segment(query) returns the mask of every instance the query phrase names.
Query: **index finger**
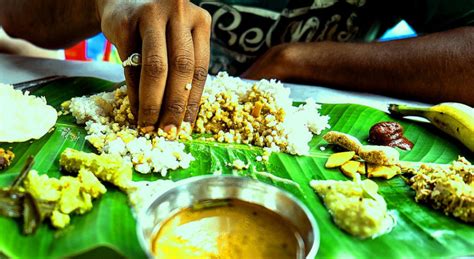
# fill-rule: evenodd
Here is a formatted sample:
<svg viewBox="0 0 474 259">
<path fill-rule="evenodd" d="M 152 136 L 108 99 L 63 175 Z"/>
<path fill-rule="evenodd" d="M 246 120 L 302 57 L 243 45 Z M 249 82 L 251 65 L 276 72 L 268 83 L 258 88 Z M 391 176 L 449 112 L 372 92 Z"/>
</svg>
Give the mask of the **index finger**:
<svg viewBox="0 0 474 259">
<path fill-rule="evenodd" d="M 138 124 L 140 126 L 154 126 L 158 121 L 164 93 L 168 69 L 167 61 L 166 30 L 165 32 L 166 25 L 160 26 L 159 22 L 154 22 L 156 23 L 143 24 L 140 29 L 143 43 L 142 44 L 142 65 L 139 89 L 139 101 Z M 162 28 L 162 30 L 156 29 L 154 28 Z"/>
</svg>

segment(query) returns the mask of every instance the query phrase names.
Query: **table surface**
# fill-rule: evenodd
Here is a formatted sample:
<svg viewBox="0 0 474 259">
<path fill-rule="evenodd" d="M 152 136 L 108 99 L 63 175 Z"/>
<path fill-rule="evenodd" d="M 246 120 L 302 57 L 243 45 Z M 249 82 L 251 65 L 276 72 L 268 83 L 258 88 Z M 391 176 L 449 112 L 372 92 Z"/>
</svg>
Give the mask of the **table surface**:
<svg viewBox="0 0 474 259">
<path fill-rule="evenodd" d="M 124 81 L 123 69 L 121 65 L 104 62 L 85 62 L 44 59 L 0 54 L 0 83 L 11 84 L 40 78 L 53 75 L 72 76 L 85 76 L 96 77 L 116 82 Z M 425 106 L 428 104 L 409 100 L 405 100 L 367 93 L 347 91 L 312 85 L 288 84 L 284 84 L 291 89 L 291 97 L 296 101 L 303 101 L 310 97 L 319 103 L 354 103 L 361 104 L 386 111 L 388 104 L 393 103 Z"/>
</svg>

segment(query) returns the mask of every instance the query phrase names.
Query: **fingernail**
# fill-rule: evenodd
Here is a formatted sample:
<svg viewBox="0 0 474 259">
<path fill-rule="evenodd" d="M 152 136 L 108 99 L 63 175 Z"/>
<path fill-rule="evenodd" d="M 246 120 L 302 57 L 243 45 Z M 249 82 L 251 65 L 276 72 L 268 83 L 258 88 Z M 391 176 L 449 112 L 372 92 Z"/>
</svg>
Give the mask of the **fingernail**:
<svg viewBox="0 0 474 259">
<path fill-rule="evenodd" d="M 170 133 L 171 131 L 175 131 L 176 130 L 176 126 L 172 124 L 168 125 L 166 125 L 163 129 L 165 132 Z"/>
<path fill-rule="evenodd" d="M 167 136 L 165 137 L 169 140 L 174 140 L 176 139 L 178 135 L 177 128 L 175 125 L 171 124 L 166 126 L 162 129 L 166 132 Z"/>
<path fill-rule="evenodd" d="M 144 134 L 152 132 L 155 130 L 154 126 L 147 126 L 143 127 L 140 127 L 140 130 L 142 134 Z"/>
</svg>

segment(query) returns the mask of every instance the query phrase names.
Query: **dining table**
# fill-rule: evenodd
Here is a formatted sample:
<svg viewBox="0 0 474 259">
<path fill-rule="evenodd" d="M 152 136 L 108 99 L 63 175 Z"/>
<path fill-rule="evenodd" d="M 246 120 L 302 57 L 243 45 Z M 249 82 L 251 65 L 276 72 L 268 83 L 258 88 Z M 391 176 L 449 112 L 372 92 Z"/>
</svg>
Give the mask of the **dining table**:
<svg viewBox="0 0 474 259">
<path fill-rule="evenodd" d="M 327 169 L 324 165 L 333 149 L 325 144 L 320 136 L 314 137 L 309 157 L 294 157 L 287 154 L 273 154 L 269 161 L 268 171 L 282 178 L 287 178 L 298 184 L 298 188 L 268 179 L 263 180 L 268 183 L 272 183 L 296 195 L 308 206 L 318 222 L 320 246 L 317 257 L 330 258 L 394 258 L 415 257 L 419 258 L 436 257 L 474 256 L 474 227 L 423 204 L 414 201 L 414 192 L 400 176 L 390 180 L 376 180 L 391 212 L 398 221 L 392 232 L 376 238 L 363 240 L 350 236 L 336 227 L 323 203 L 311 189 L 308 183 L 311 179 L 323 178 L 343 180 L 347 178 L 336 169 Z M 19 222 L 0 217 L 0 256 L 15 257 L 66 257 L 86 258 L 95 257 L 109 258 L 124 257 L 138 258 L 146 256 L 138 245 L 137 238 L 123 235 L 135 235 L 136 231 L 130 228 L 118 229 L 124 224 L 135 224 L 127 206 L 117 204 L 117 200 L 126 205 L 125 195 L 113 190 L 105 195 L 103 201 L 93 202 L 99 207 L 84 215 L 74 216 L 72 225 L 63 230 L 55 230 L 50 227 L 43 227 L 32 237 L 22 236 Z M 400 151 L 400 158 L 411 161 L 448 164 L 460 155 L 466 156 L 468 160 L 473 161 L 472 153 L 455 140 L 440 131 L 424 119 L 408 120 L 390 117 L 387 106 L 392 103 L 413 106 L 427 107 L 434 104 L 411 99 L 343 89 L 339 89 L 318 85 L 289 83 L 283 82 L 284 86 L 290 89 L 290 97 L 296 102 L 303 102 L 309 98 L 322 105 L 322 111 L 331 115 L 331 129 L 347 132 L 366 143 L 368 130 L 377 121 L 396 120 L 405 127 L 407 135 L 415 144 L 413 151 Z M 99 61 L 75 61 L 39 58 L 0 54 L 0 84 L 15 84 L 55 76 L 70 78 L 94 78 L 89 82 L 124 82 L 123 65 Z M 58 162 L 59 151 L 72 143 L 70 139 L 64 142 L 54 139 L 55 133 L 51 132 L 43 139 L 22 144 L 12 149 L 27 153 L 40 153 L 40 167 L 58 171 Z M 204 174 L 198 171 L 217 155 L 233 156 L 234 151 L 208 145 L 205 154 L 196 158 L 206 162 L 192 170 L 191 175 Z M 95 234 L 98 230 L 85 228 L 84 237 L 75 237 L 86 224 L 96 227 L 106 226 L 104 232 Z M 12 181 L 14 174 L 8 170 L 5 177 L 0 170 L 0 187 L 4 187 L 6 182 Z M 255 157 L 250 152 L 235 149 L 235 157 Z M 115 212 L 110 212 L 114 218 L 106 219 L 98 217 L 107 217 L 109 207 L 125 213 L 123 218 Z M 77 127 L 80 136 L 85 137 L 84 128 Z M 93 150 L 82 140 L 81 145 L 88 150 Z M 68 126 L 63 124 L 57 126 L 55 131 Z M 16 250 L 19 246 L 32 251 Z M 3 228 L 9 233 L 5 238 Z"/>
</svg>

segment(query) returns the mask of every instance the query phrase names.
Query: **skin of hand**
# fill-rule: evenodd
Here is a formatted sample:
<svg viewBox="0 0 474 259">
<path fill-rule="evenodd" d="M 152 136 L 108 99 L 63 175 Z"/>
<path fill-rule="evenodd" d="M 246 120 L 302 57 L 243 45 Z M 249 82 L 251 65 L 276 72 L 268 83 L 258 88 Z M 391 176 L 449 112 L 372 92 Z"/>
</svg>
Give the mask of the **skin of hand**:
<svg viewBox="0 0 474 259">
<path fill-rule="evenodd" d="M 354 90 L 406 98 L 433 103 L 452 101 L 474 106 L 474 42 L 474 27 L 463 27 L 446 31 L 429 34 L 414 38 L 385 42 L 361 43 L 316 42 L 312 43 L 291 43 L 275 46 L 262 55 L 242 76 L 249 79 L 275 78 L 288 82 L 300 82 L 325 85 L 347 90 Z"/>
<path fill-rule="evenodd" d="M 125 61 L 132 53 L 140 53 L 142 57 L 142 65 L 137 67 L 126 67 L 124 70 L 132 112 L 138 120 L 139 125 L 149 130 L 156 126 L 170 131 L 172 127 L 179 127 L 183 120 L 193 123 L 196 118 L 209 64 L 211 16 L 206 11 L 186 0 L 45 0 L 0 0 L 0 23 L 10 36 L 26 39 L 38 46 L 49 48 L 64 48 L 101 31 L 117 48 L 121 59 Z M 192 84 L 192 89 L 187 88 L 186 84 Z"/>
</svg>

